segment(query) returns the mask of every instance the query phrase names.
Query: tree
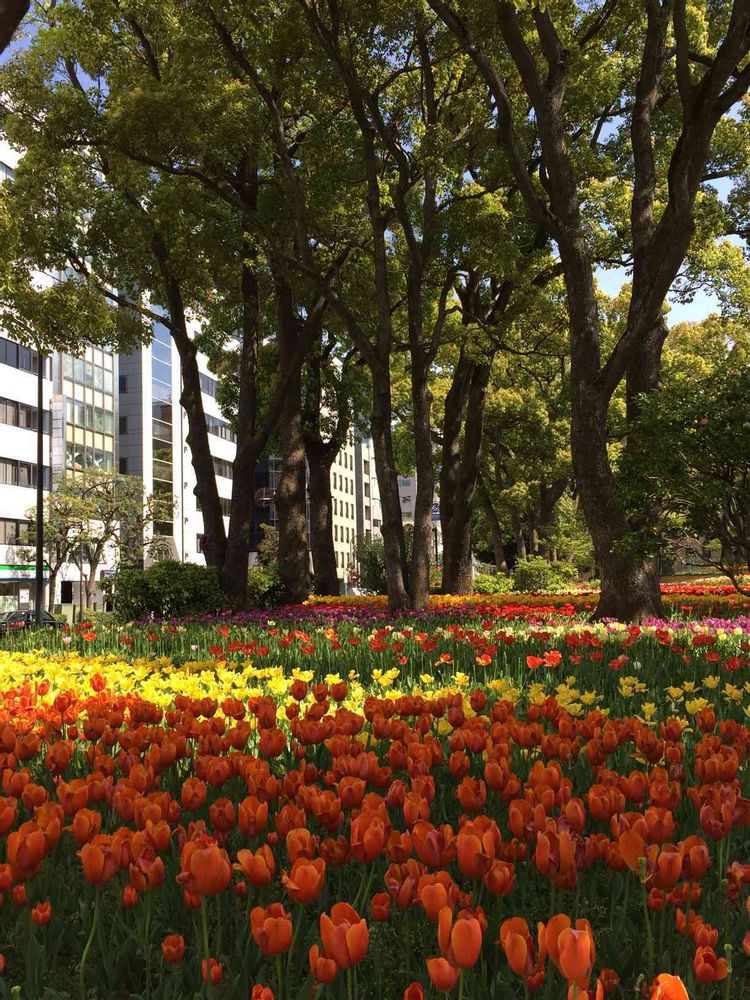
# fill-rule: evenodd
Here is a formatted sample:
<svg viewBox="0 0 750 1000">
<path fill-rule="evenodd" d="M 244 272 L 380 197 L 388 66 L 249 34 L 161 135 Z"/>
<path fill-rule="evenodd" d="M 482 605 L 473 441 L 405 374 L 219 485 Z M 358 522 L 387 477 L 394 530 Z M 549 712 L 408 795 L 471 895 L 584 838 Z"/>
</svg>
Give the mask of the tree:
<svg viewBox="0 0 750 1000">
<path fill-rule="evenodd" d="M 169 517 L 172 513 L 163 511 L 163 500 L 159 499 L 159 508 L 152 496 L 145 495 L 142 481 L 137 477 L 95 470 L 88 471 L 63 478 L 54 492 L 59 494 L 57 504 L 66 505 L 71 515 L 70 537 L 70 556 L 80 572 L 84 582 L 87 608 L 91 606 L 97 583 L 97 575 L 100 565 L 108 559 L 120 565 L 132 564 L 140 560 L 149 547 L 148 534 L 155 518 Z"/>
<path fill-rule="evenodd" d="M 163 510 L 153 497 L 144 495 L 143 483 L 139 478 L 95 469 L 62 478 L 45 498 L 43 530 L 46 562 L 49 570 L 48 608 L 54 610 L 57 578 L 64 566 L 71 563 L 77 566 L 85 585 L 86 607 L 90 607 L 96 587 L 98 569 L 103 561 L 124 566 L 136 564 L 150 551 L 149 533 L 154 519 L 172 515 Z M 31 508 L 27 515 L 31 522 L 18 544 L 31 547 L 35 538 L 35 509 Z"/>
<path fill-rule="evenodd" d="M 141 336 L 149 339 L 146 324 L 161 322 L 168 328 L 179 352 L 190 449 L 205 530 L 206 560 L 217 568 L 230 601 L 241 604 L 246 590 L 256 464 L 275 430 L 286 440 L 285 474 L 279 500 L 290 507 L 281 531 L 293 525 L 279 563 L 292 597 L 306 593 L 306 546 L 300 456 L 299 414 L 295 402 L 303 360 L 317 333 L 326 298 L 318 290 L 294 286 L 284 263 L 291 239 L 267 133 L 264 106 L 228 72 L 213 28 L 202 16 L 188 19 L 182 4 L 164 2 L 140 14 L 107 5 L 61 3 L 49 12 L 47 25 L 38 31 L 29 50 L 17 56 L 3 77 L 7 131 L 27 151 L 14 190 L 14 212 L 25 220 L 35 260 L 71 275 L 91 293 L 120 304 L 123 318 L 140 319 Z M 237 391 L 233 415 L 237 438 L 229 526 L 227 533 L 217 487 L 201 393 L 198 351 L 209 346 L 212 354 L 234 359 Z M 257 31 L 254 38 L 270 74 L 281 71 L 277 50 Z M 327 259 L 326 272 L 332 278 L 345 263 L 352 248 L 344 240 Z M 270 353 L 276 360 L 275 370 L 263 361 Z M 140 289 L 138 297 L 114 289 Z"/>
<path fill-rule="evenodd" d="M 675 547 L 698 550 L 699 559 L 707 559 L 738 582 L 735 564 L 743 562 L 743 534 L 746 530 L 742 479 L 747 447 L 746 424 L 740 417 L 750 361 L 750 336 L 743 322 L 713 314 L 700 323 L 681 323 L 672 329 L 663 356 L 663 390 L 657 398 L 641 400 L 642 413 L 629 430 L 628 446 L 619 458 L 618 471 L 633 524 L 643 523 L 644 510 L 654 510 L 659 516 L 648 523 L 648 530 L 634 530 L 623 544 L 643 553 L 669 551 Z"/>
<path fill-rule="evenodd" d="M 45 497 L 43 520 L 44 556 L 49 571 L 48 586 L 48 609 L 51 614 L 54 610 L 58 577 L 63 567 L 72 562 L 73 548 L 77 543 L 76 531 L 80 511 L 77 501 L 67 491 L 53 490 Z M 36 533 L 36 508 L 32 507 L 27 513 L 29 524 L 18 542 L 22 549 L 24 559 L 31 560 Z"/>
<path fill-rule="evenodd" d="M 23 18 L 28 12 L 30 5 L 30 0 L 0 0 L 0 54 L 6 49 L 17 30 Z"/>
<path fill-rule="evenodd" d="M 367 386 L 362 364 L 355 350 L 342 344 L 334 331 L 327 329 L 310 353 L 304 369 L 302 419 L 308 474 L 307 488 L 310 510 L 310 547 L 313 565 L 315 593 L 335 595 L 340 591 L 333 531 L 333 507 L 331 485 L 331 470 L 336 457 L 354 431 L 362 431 Z"/>
<path fill-rule="evenodd" d="M 661 611 L 656 566 L 624 553 L 617 543 L 632 530 L 607 453 L 607 411 L 614 392 L 625 378 L 630 401 L 658 386 L 661 352 L 667 330 L 662 314 L 665 299 L 686 258 L 696 227 L 696 199 L 707 171 L 723 177 L 731 168 L 711 161 L 715 132 L 748 90 L 750 66 L 742 66 L 750 48 L 750 2 L 723 3 L 689 20 L 682 0 L 651 0 L 647 4 L 557 5 L 498 3 L 491 12 L 481 2 L 475 17 L 442 0 L 429 0 L 430 6 L 448 26 L 482 75 L 497 118 L 496 138 L 532 217 L 557 244 L 564 271 L 570 326 L 572 398 L 571 442 L 574 474 L 603 579 L 597 615 L 630 619 Z M 601 326 L 594 273 L 597 253 L 587 226 L 590 203 L 588 181 L 597 177 L 597 165 L 591 158 L 608 123 L 627 141 L 632 173 L 627 232 L 632 264 L 632 291 L 625 329 L 607 358 L 602 359 Z M 633 71 L 619 72 L 614 64 L 623 60 Z M 532 108 L 518 105 L 519 89 Z"/>
</svg>

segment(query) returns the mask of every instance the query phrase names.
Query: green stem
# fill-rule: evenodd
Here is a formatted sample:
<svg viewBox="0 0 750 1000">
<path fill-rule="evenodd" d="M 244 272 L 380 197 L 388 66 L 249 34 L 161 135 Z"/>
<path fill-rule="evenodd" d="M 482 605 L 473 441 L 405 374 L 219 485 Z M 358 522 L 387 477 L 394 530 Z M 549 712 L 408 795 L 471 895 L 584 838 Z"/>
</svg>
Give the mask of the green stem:
<svg viewBox="0 0 750 1000">
<path fill-rule="evenodd" d="M 303 905 L 298 903 L 296 907 L 295 916 L 293 938 L 288 953 L 286 968 L 286 976 L 287 982 L 291 982 L 290 977 L 293 955 L 298 938 L 302 922 L 303 910 Z"/>
<path fill-rule="evenodd" d="M 201 896 L 201 919 L 204 955 L 206 964 L 206 991 L 209 998 L 213 998 L 213 984 L 211 980 L 210 969 L 210 950 L 205 896 Z"/>
<path fill-rule="evenodd" d="M 728 968 L 728 974 L 724 983 L 724 1000 L 731 1000 L 732 992 L 731 987 L 733 976 L 732 949 L 731 944 L 727 943 L 725 946 L 725 952 Z"/>
<path fill-rule="evenodd" d="M 648 895 L 645 884 L 646 883 L 642 883 L 642 892 L 643 908 L 646 936 L 647 950 L 649 962 L 649 978 L 653 980 L 654 972 L 654 947 L 653 932 L 648 905 Z"/>
<path fill-rule="evenodd" d="M 459 976 L 459 985 L 458 1000 L 462 1000 L 464 992 L 464 970 L 462 970 Z"/>
<path fill-rule="evenodd" d="M 353 988 L 353 970 L 351 965 L 347 969 L 347 1000 L 353 1000 L 354 995 Z"/>
<path fill-rule="evenodd" d="M 85 980 L 85 969 L 88 956 L 98 926 L 100 890 L 98 886 L 96 887 L 94 901 L 94 910 L 91 928 L 82 956 L 79 970 L 80 990 L 82 999 L 86 997 Z"/>
</svg>

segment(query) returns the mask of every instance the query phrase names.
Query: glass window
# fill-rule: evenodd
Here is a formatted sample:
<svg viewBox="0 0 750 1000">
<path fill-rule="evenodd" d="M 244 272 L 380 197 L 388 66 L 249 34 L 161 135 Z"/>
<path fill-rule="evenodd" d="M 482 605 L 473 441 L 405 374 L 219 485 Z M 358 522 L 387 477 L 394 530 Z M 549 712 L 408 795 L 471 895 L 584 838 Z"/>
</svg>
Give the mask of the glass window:
<svg viewBox="0 0 750 1000">
<path fill-rule="evenodd" d="M 152 360 L 152 374 L 154 378 L 159 380 L 164 383 L 171 386 L 171 367 L 169 363 L 166 363 L 155 357 Z"/>
<path fill-rule="evenodd" d="M 127 376 L 123 375 L 120 375 L 118 380 L 119 384 L 119 392 L 124 394 L 128 392 L 127 385 Z"/>
<path fill-rule="evenodd" d="M 113 373 L 109 370 L 105 370 L 103 374 L 103 387 L 105 392 L 111 394 L 113 393 L 114 387 Z"/>
<path fill-rule="evenodd" d="M 163 383 L 156 379 L 152 379 L 152 397 L 155 403 L 171 403 L 171 386 Z"/>
</svg>

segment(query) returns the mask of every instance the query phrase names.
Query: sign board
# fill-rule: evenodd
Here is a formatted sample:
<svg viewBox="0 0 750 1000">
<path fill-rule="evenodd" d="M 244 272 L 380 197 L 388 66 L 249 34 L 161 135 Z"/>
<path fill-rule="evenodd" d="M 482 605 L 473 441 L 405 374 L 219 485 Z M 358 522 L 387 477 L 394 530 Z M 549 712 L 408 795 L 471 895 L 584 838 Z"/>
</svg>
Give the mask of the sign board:
<svg viewBox="0 0 750 1000">
<path fill-rule="evenodd" d="M 440 522 L 440 505 L 439 501 L 433 501 L 432 506 L 432 522 Z"/>
<path fill-rule="evenodd" d="M 28 605 L 30 602 L 30 589 L 23 588 L 19 590 L 19 605 L 22 606 Z"/>
</svg>

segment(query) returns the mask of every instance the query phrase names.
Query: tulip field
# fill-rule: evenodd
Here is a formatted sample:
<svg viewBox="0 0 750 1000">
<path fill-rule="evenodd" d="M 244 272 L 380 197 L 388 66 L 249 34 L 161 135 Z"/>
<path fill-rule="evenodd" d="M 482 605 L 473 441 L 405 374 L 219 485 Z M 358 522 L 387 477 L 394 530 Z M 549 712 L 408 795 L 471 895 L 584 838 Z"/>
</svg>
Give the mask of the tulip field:
<svg viewBox="0 0 750 1000">
<path fill-rule="evenodd" d="M 249 615 L 113 626 L 87 623 L 58 633 L 18 632 L 0 640 L 0 970 L 0 998 L 253 998 L 263 1000 L 420 998 L 750 1000 L 750 619 L 747 606 L 715 588 L 701 592 L 669 594 L 669 620 L 633 625 L 585 622 L 587 597 L 437 600 L 424 614 L 393 619 L 377 600 L 325 602 Z"/>
</svg>

